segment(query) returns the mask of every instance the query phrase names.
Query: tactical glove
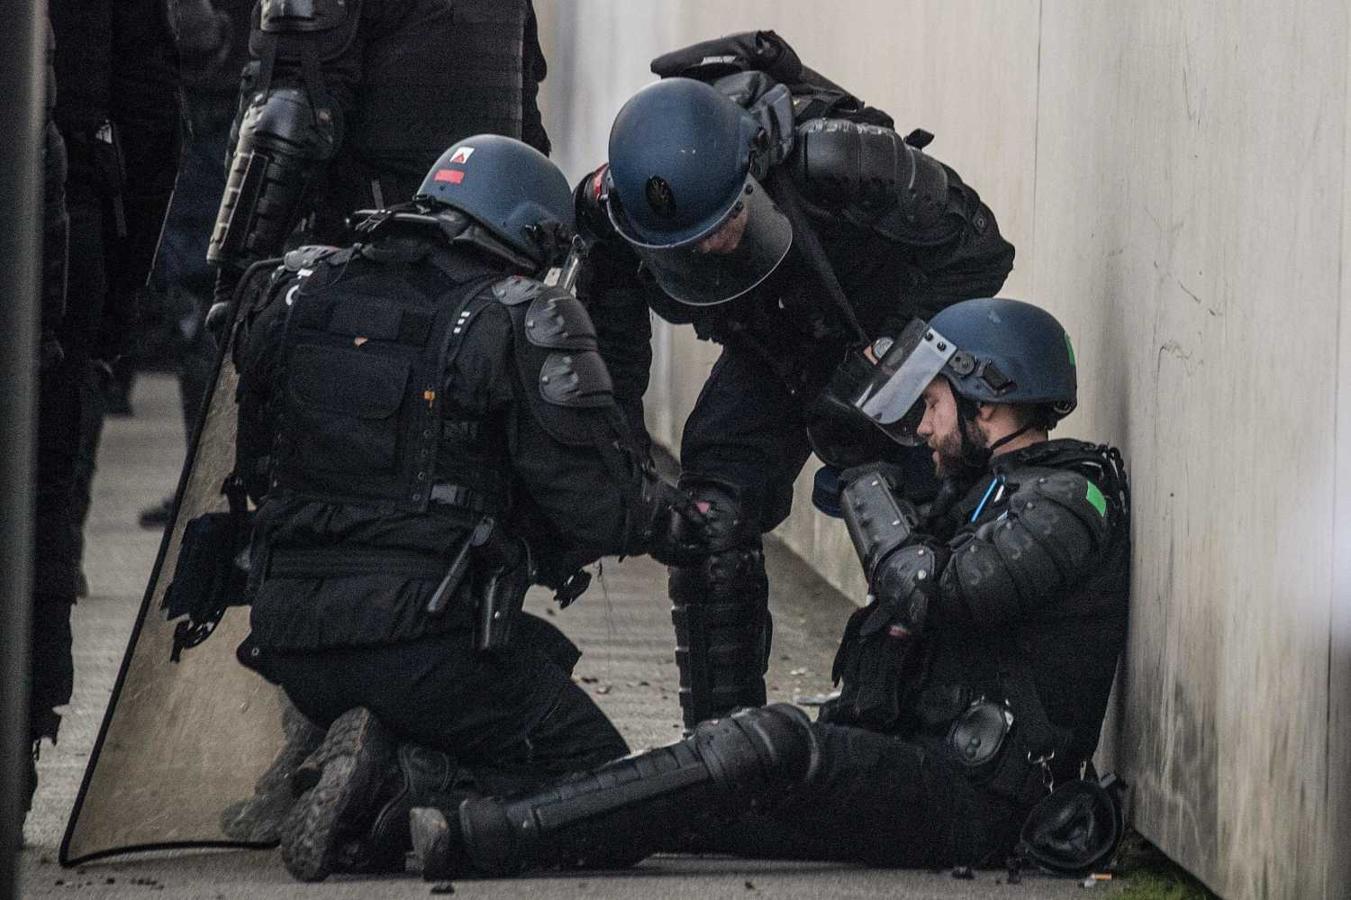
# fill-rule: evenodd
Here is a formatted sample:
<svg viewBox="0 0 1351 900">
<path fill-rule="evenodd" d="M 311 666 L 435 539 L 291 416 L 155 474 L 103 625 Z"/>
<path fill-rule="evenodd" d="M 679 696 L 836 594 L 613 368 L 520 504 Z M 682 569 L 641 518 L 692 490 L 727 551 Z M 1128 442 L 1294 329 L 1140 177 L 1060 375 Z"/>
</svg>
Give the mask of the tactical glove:
<svg viewBox="0 0 1351 900">
<path fill-rule="evenodd" d="M 710 553 L 707 518 L 687 493 L 653 476 L 645 483 L 644 495 L 648 503 L 647 525 L 642 534 L 642 546 L 652 558 L 666 565 L 681 566 L 694 564 Z"/>
</svg>

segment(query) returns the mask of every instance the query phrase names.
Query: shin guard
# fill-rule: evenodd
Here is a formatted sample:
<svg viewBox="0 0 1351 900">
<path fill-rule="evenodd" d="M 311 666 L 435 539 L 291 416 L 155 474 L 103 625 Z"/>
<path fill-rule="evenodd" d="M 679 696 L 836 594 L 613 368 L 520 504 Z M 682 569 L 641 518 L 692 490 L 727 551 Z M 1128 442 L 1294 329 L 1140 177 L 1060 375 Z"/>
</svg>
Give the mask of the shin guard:
<svg viewBox="0 0 1351 900">
<path fill-rule="evenodd" d="M 771 622 L 768 607 L 768 585 L 761 542 L 758 537 L 752 543 L 711 554 L 696 565 L 670 568 L 669 590 L 677 642 L 676 658 L 680 674 L 680 701 L 686 734 L 692 731 L 699 722 L 728 714 L 732 709 L 764 705 L 766 698 L 764 678 L 768 658 Z"/>
<path fill-rule="evenodd" d="M 460 806 L 458 828 L 463 852 L 479 872 L 492 875 L 510 875 L 534 869 L 569 867 L 612 867 L 632 864 L 652 853 L 675 848 L 680 836 L 718 825 L 782 795 L 785 789 L 808 780 L 817 760 L 816 740 L 805 714 L 793 706 L 778 704 L 769 707 L 740 710 L 728 718 L 702 723 L 691 736 L 678 743 L 618 760 L 592 771 L 559 781 L 541 790 L 512 798 L 469 800 Z"/>
</svg>

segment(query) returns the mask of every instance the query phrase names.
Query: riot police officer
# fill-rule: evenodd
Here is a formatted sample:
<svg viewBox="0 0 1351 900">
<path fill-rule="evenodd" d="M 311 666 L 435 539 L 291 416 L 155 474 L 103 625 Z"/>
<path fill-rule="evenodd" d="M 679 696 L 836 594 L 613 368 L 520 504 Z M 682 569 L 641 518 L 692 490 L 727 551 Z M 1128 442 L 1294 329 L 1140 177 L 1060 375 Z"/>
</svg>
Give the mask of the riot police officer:
<svg viewBox="0 0 1351 900">
<path fill-rule="evenodd" d="M 836 660 L 843 693 L 814 723 L 786 703 L 745 710 L 702 724 L 681 743 L 614 762 L 585 776 L 512 797 L 467 800 L 451 818 L 429 808 L 412 813 L 412 838 L 428 878 L 468 871 L 504 875 L 534 868 L 633 861 L 656 851 L 693 847 L 757 856 L 854 861 L 887 866 L 936 867 L 998 861 L 1012 847 L 1029 809 L 1046 797 L 1050 785 L 1077 779 L 1092 758 L 1125 634 L 1130 566 L 1129 495 L 1121 457 L 1114 449 L 1073 440 L 1048 440 L 1047 431 L 1076 405 L 1075 363 L 1068 337 L 1052 315 L 1028 303 L 988 298 L 959 303 L 899 334 L 862 391 L 846 399 L 898 440 L 923 440 L 945 481 L 934 501 L 920 508 L 903 497 L 894 467 L 876 463 L 847 472 L 841 508 L 870 585 L 871 602 L 851 616 Z"/>
<path fill-rule="evenodd" d="M 355 210 L 393 206 L 412 198 L 428 168 L 447 146 L 471 134 L 494 133 L 519 138 L 547 155 L 550 148 L 535 99 L 546 72 L 531 0 L 433 0 L 346 2 L 342 0 L 267 0 L 257 5 L 249 45 L 254 60 L 243 79 L 233 156 L 208 255 L 221 270 L 223 287 L 231 286 L 249 263 L 278 255 L 296 224 L 305 219 L 308 240 L 331 243 L 341 235 L 344 219 Z"/>
<path fill-rule="evenodd" d="M 568 675 L 579 654 L 559 631 L 519 610 L 530 581 L 548 584 L 570 601 L 586 584 L 578 568 L 604 554 L 671 550 L 676 521 L 690 534 L 676 491 L 657 479 L 622 422 L 586 310 L 570 293 L 527 277 L 558 260 L 572 230 L 572 199 L 562 173 L 539 152 L 514 139 L 480 134 L 450 147 L 426 176 L 415 201 L 367 215 L 355 246 L 299 248 L 272 275 L 244 282 L 242 332 L 235 341 L 240 376 L 237 475 L 258 502 L 251 569 L 252 632 L 240 658 L 281 687 L 308 720 L 332 727 L 296 782 L 306 789 L 281 825 L 282 858 L 295 877 L 315 881 L 334 871 L 381 871 L 403 867 L 409 803 L 460 795 L 466 784 L 520 785 L 613 758 L 628 750 L 616 730 Z"/>
<path fill-rule="evenodd" d="M 718 531 L 706 557 L 672 568 L 670 581 L 685 726 L 765 700 L 763 675 L 770 639 L 767 581 L 759 537 L 788 516 L 794 479 L 813 450 L 808 427 L 822 390 L 842 363 L 880 335 L 893 334 L 912 316 L 930 316 L 956 300 L 997 293 L 1012 265 L 1014 248 L 1002 238 L 991 212 L 953 170 L 922 151 L 932 136 L 919 130 L 901 139 L 888 117 L 806 67 L 774 32 L 754 32 L 706 42 L 659 57 L 651 68 L 664 79 L 641 90 L 620 109 L 610 134 L 608 163 L 578 187 L 579 220 L 599 237 L 589 303 L 629 418 L 641 422 L 639 399 L 647 383 L 649 326 L 646 305 L 668 322 L 692 324 L 700 337 L 724 347 L 683 429 L 681 484 L 710 506 Z M 918 482 L 925 472 L 923 458 L 908 463 Z"/>
</svg>

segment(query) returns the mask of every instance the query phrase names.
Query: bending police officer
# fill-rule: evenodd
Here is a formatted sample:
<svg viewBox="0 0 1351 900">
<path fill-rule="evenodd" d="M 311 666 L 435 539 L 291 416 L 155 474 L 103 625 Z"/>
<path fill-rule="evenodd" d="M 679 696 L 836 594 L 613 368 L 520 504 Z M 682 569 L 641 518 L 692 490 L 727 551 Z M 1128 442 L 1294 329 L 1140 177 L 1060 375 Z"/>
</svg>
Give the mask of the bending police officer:
<svg viewBox="0 0 1351 900">
<path fill-rule="evenodd" d="M 685 728 L 740 706 L 762 705 L 771 626 L 761 536 L 787 518 L 794 480 L 814 447 L 809 427 L 824 388 L 844 361 L 877 336 L 894 333 L 913 316 L 934 314 L 956 300 L 996 293 L 1011 267 L 1014 249 L 1000 234 L 992 213 L 954 171 L 921 151 L 932 136 L 919 131 L 902 140 L 889 118 L 803 65 L 791 48 L 773 32 L 754 32 L 711 41 L 668 54 L 651 65 L 664 79 L 639 91 L 618 113 L 610 136 L 608 165 L 582 182 L 577 192 L 581 226 L 600 238 L 588 300 L 628 418 L 639 423 L 650 361 L 648 307 L 670 323 L 691 323 L 699 336 L 724 347 L 683 429 L 681 484 L 709 507 L 714 538 L 707 553 L 678 561 L 670 579 Z M 911 460 L 916 482 L 924 479 L 924 461 Z"/>
<path fill-rule="evenodd" d="M 578 567 L 605 555 L 663 550 L 679 514 L 678 494 L 656 478 L 622 423 L 586 311 L 570 293 L 527 277 L 559 260 L 572 232 L 572 198 L 562 173 L 539 152 L 514 139 L 481 134 L 450 147 L 427 175 L 415 201 L 365 217 L 354 247 L 302 247 L 271 275 L 245 281 L 243 332 L 237 339 L 240 413 L 237 474 L 258 502 L 251 569 L 252 631 L 240 659 L 283 688 L 298 710 L 329 733 L 296 778 L 304 790 L 281 825 L 282 858 L 295 877 L 315 881 L 334 871 L 388 871 L 402 868 L 410 802 L 453 804 L 477 785 L 520 786 L 625 754 L 624 740 L 569 675 L 579 653 L 559 631 L 519 610 L 531 580 L 551 586 L 568 602 L 586 586 Z"/>
<path fill-rule="evenodd" d="M 1018 301 L 996 299 L 961 302 L 904 332 L 876 368 L 873 381 L 849 400 L 891 436 L 925 441 L 945 484 L 931 504 L 918 508 L 900 495 L 894 467 L 874 464 L 848 472 L 840 505 L 868 578 L 871 601 L 850 618 L 836 662 L 843 693 L 814 723 L 786 703 L 745 710 L 700 725 L 689 738 L 511 798 L 467 799 L 454 817 L 423 808 L 411 813 L 414 848 L 428 879 L 471 872 L 504 876 L 538 868 L 632 861 L 656 851 L 693 847 L 760 857 L 824 859 L 903 867 L 938 867 L 1003 861 L 1030 810 L 1057 783 L 1079 778 L 1094 753 L 1125 633 L 1131 560 L 1127 479 L 1117 450 L 1073 440 L 1049 440 L 1046 432 L 1077 402 L 1073 352 L 1062 328 L 1047 312 Z"/>
</svg>

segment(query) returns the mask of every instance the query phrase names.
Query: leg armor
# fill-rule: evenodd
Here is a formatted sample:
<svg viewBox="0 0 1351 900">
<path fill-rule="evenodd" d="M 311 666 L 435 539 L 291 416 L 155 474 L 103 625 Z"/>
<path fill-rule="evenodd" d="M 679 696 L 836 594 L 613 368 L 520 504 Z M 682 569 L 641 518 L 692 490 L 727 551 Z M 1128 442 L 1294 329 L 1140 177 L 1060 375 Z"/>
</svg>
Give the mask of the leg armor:
<svg viewBox="0 0 1351 900">
<path fill-rule="evenodd" d="M 243 114 L 225 190 L 208 250 L 209 261 L 241 270 L 254 261 L 279 255 L 288 235 L 302 214 L 307 192 L 321 166 L 334 155 L 339 138 L 337 104 L 315 102 L 310 92 L 300 87 L 275 87 L 256 97 Z"/>
<path fill-rule="evenodd" d="M 497 876 L 555 867 L 609 867 L 633 864 L 651 853 L 674 847 L 675 839 L 692 830 L 717 826 L 809 779 L 820 755 L 807 716 L 793 706 L 781 705 L 742 710 L 728 718 L 707 722 L 682 742 L 612 762 L 591 772 L 567 778 L 541 790 L 511 798 L 468 800 L 459 807 L 458 821 L 447 821 L 432 811 L 416 810 L 411 823 L 415 857 L 422 857 L 424 878 L 445 877 L 468 863 L 479 872 Z"/>
<path fill-rule="evenodd" d="M 686 733 L 703 720 L 726 715 L 735 708 L 764 705 L 766 698 L 764 682 L 772 623 L 768 608 L 768 584 L 760 535 L 746 535 L 737 501 L 721 491 L 694 490 L 694 499 L 712 501 L 710 513 L 725 521 L 732 546 L 719 548 L 697 564 L 670 568 L 669 591 L 677 642 L 676 657 L 680 673 L 680 700 Z"/>
</svg>

